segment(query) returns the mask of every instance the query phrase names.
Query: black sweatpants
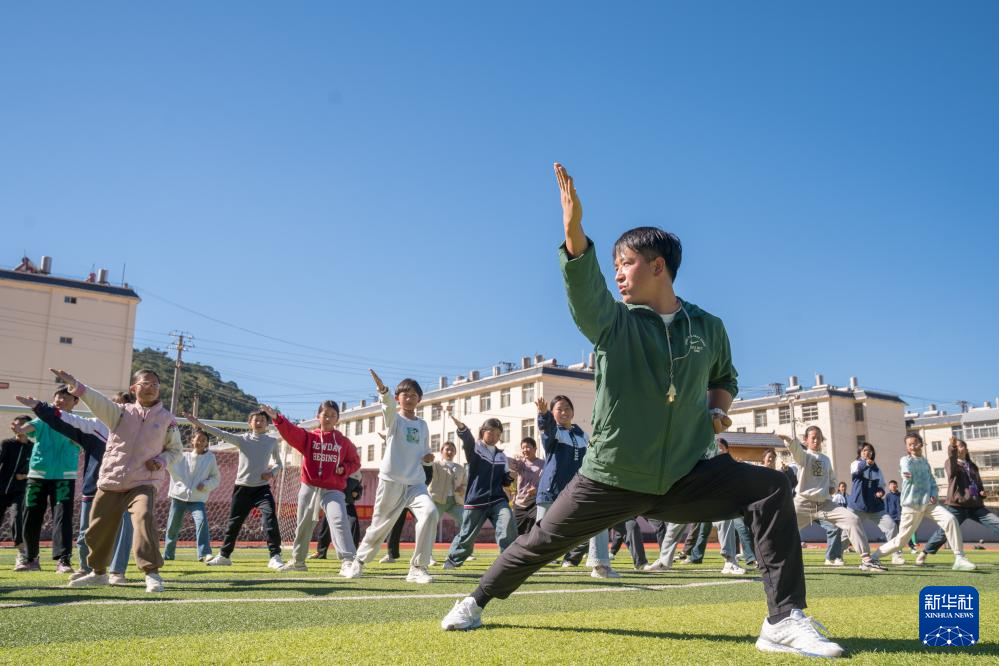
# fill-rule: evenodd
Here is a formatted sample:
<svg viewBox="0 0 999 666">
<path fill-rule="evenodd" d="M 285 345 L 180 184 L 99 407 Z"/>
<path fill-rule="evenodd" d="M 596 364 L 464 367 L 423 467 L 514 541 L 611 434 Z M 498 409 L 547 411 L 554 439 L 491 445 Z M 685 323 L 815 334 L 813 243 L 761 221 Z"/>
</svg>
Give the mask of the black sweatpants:
<svg viewBox="0 0 999 666">
<path fill-rule="evenodd" d="M 23 543 L 23 527 L 24 515 L 23 513 L 25 492 L 23 490 L 0 495 L 0 524 L 2 524 L 9 508 L 14 507 L 14 513 L 10 523 L 12 539 L 16 548 L 20 548 Z"/>
<path fill-rule="evenodd" d="M 519 535 L 527 534 L 533 527 L 536 521 L 537 507 L 535 499 L 532 496 L 529 500 L 527 505 L 522 507 L 514 503 L 514 517 Z"/>
<path fill-rule="evenodd" d="M 645 552 L 643 536 L 636 517 L 614 525 L 610 554 L 612 559 L 624 544 L 627 547 L 632 558 L 634 568 L 638 569 L 648 564 L 647 556 Z"/>
<path fill-rule="evenodd" d="M 265 533 L 270 555 L 281 555 L 281 536 L 276 513 L 275 502 L 269 484 L 254 487 L 237 485 L 234 486 L 228 524 L 223 544 L 220 553 L 223 557 L 230 557 L 235 547 L 238 536 L 245 520 L 252 508 L 256 507 L 261 513 L 261 524 Z"/>
<path fill-rule="evenodd" d="M 770 616 L 786 613 L 795 608 L 805 608 L 805 580 L 795 512 L 789 487 L 782 473 L 767 468 L 734 461 L 727 453 L 708 460 L 700 460 L 689 473 L 675 483 L 665 495 L 639 493 L 599 483 L 577 474 L 530 533 L 520 537 L 502 553 L 485 574 L 473 595 L 480 603 L 492 598 L 506 598 L 535 572 L 571 548 L 601 531 L 638 514 L 677 523 L 725 520 L 741 515 L 753 534 Z"/>
<path fill-rule="evenodd" d="M 396 522 L 393 527 L 387 540 L 387 550 L 389 556 L 396 559 L 400 558 L 400 551 L 401 535 L 406 523 L 407 516 L 413 515 L 409 508 L 405 508 L 400 514 Z"/>
<path fill-rule="evenodd" d="M 42 527 L 47 507 L 51 507 L 52 515 L 52 559 L 69 562 L 74 544 L 72 520 L 75 485 L 75 480 L 53 480 L 28 478 L 25 493 L 23 535 L 27 560 L 35 560 L 39 555 L 39 542 Z"/>
</svg>

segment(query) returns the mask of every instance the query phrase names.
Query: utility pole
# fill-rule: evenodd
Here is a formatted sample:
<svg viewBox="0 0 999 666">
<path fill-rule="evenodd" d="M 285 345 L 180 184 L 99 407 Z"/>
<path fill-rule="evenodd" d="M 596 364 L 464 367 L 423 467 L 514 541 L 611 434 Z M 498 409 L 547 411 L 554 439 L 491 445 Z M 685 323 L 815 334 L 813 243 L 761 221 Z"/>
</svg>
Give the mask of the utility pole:
<svg viewBox="0 0 999 666">
<path fill-rule="evenodd" d="M 191 340 L 192 336 L 187 332 L 172 331 L 169 336 L 177 338 L 175 348 L 176 352 L 175 365 L 175 371 L 172 388 L 170 409 L 171 413 L 176 413 L 176 408 L 178 404 L 178 398 L 180 391 L 180 384 L 182 365 L 182 353 L 192 348 Z"/>
<path fill-rule="evenodd" d="M 768 385 L 771 391 L 772 395 L 779 397 L 783 395 L 783 384 L 779 382 L 773 382 Z"/>
</svg>

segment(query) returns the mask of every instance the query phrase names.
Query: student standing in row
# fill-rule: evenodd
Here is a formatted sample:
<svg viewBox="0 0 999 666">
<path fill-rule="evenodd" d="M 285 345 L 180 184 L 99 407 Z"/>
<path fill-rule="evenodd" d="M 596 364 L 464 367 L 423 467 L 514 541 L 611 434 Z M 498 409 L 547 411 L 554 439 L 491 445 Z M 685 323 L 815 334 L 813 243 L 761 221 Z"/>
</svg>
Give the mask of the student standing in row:
<svg viewBox="0 0 999 666">
<path fill-rule="evenodd" d="M 2 523 L 9 507 L 14 509 L 11 525 L 11 536 L 15 547 L 18 551 L 15 564 L 15 571 L 25 559 L 23 551 L 23 503 L 30 457 L 33 445 L 28 436 L 20 431 L 20 427 L 31 420 L 27 415 L 18 415 L 12 420 L 11 429 L 14 436 L 0 442 L 0 523 Z"/>
<path fill-rule="evenodd" d="M 517 488 L 513 504 L 514 517 L 516 522 L 518 536 L 530 531 L 536 520 L 536 500 L 538 486 L 543 467 L 543 460 L 536 457 L 537 447 L 536 441 L 530 437 L 525 437 L 520 444 L 520 455 L 514 458 L 508 458 L 509 469 L 516 475 Z"/>
<path fill-rule="evenodd" d="M 168 496 L 172 499 L 167 524 L 163 558 L 167 560 L 174 560 L 177 540 L 185 515 L 190 512 L 195 525 L 198 561 L 208 561 L 212 555 L 210 531 L 204 505 L 210 494 L 220 483 L 220 473 L 215 456 L 209 450 L 209 439 L 207 433 L 200 429 L 193 429 L 190 438 L 192 450 L 186 452 L 168 467 L 171 480 Z"/>
</svg>

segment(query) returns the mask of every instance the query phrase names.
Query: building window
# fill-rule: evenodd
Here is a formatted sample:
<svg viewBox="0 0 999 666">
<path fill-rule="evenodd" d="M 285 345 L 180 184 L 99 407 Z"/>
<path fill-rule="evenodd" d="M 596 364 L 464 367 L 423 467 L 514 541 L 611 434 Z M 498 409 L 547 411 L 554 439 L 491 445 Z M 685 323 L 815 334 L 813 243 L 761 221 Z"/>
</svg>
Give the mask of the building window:
<svg viewBox="0 0 999 666">
<path fill-rule="evenodd" d="M 983 480 L 983 488 L 988 494 L 993 496 L 999 492 L 999 479 L 991 479 L 989 480 Z"/>
<path fill-rule="evenodd" d="M 360 419 L 354 422 L 354 435 L 361 435 L 363 432 L 363 420 Z"/>
<path fill-rule="evenodd" d="M 60 336 L 59 343 L 64 344 L 70 345 L 74 342 L 72 337 Z"/>
<path fill-rule="evenodd" d="M 472 399 L 470 396 L 463 399 L 463 414 L 470 414 L 472 411 Z"/>
<path fill-rule="evenodd" d="M 789 405 L 783 405 L 778 407 L 778 420 L 781 425 L 787 424 L 791 424 L 791 410 Z"/>
<path fill-rule="evenodd" d="M 817 403 L 802 404 L 802 420 L 806 422 L 818 420 L 819 416 L 818 407 Z"/>
<path fill-rule="evenodd" d="M 441 436 L 436 434 L 431 436 L 431 448 L 432 452 L 436 453 L 440 451 L 441 440 Z"/>
<path fill-rule="evenodd" d="M 486 393 L 481 395 L 479 399 L 479 412 L 488 412 L 491 408 L 491 393 Z"/>
<path fill-rule="evenodd" d="M 864 435 L 860 435 L 856 437 L 857 441 L 857 446 L 859 447 L 863 446 L 866 442 L 866 436 Z"/>
<path fill-rule="evenodd" d="M 972 439 L 995 438 L 999 437 L 999 421 L 994 421 L 990 422 L 985 422 L 968 424 L 964 428 L 965 439 L 971 440 Z"/>
<path fill-rule="evenodd" d="M 865 420 L 864 407 L 863 403 L 854 403 L 854 409 L 855 421 L 859 422 L 863 422 Z"/>
<path fill-rule="evenodd" d="M 448 408 L 452 414 L 456 414 L 456 400 L 452 399 L 447 404 Z"/>
<path fill-rule="evenodd" d="M 434 421 L 441 419 L 442 408 L 440 403 L 434 403 L 431 407 L 431 420 Z"/>
<path fill-rule="evenodd" d="M 931 451 L 936 452 L 938 452 L 942 450 L 942 442 L 940 441 L 932 441 L 931 444 Z"/>
<path fill-rule="evenodd" d="M 510 442 L 510 423 L 502 423 L 503 430 L 500 441 L 501 443 L 506 444 Z"/>
<path fill-rule="evenodd" d="M 64 296 L 64 303 L 69 304 L 76 304 L 77 302 L 77 297 L 71 296 Z"/>
<path fill-rule="evenodd" d="M 963 439 L 963 431 L 961 425 L 951 426 L 951 431 L 952 436 L 958 439 Z"/>
<path fill-rule="evenodd" d="M 935 478 L 941 479 L 945 478 L 945 469 L 940 467 L 938 467 L 933 470 Z"/>
<path fill-rule="evenodd" d="M 535 383 L 526 384 L 521 387 L 521 391 L 522 403 L 533 403 L 535 400 Z"/>
<path fill-rule="evenodd" d="M 736 432 L 744 433 L 746 432 L 746 428 L 744 427 L 738 427 L 736 430 Z"/>
<path fill-rule="evenodd" d="M 421 406 L 415 410 L 416 416 L 419 420 L 424 418 L 424 408 Z"/>
<path fill-rule="evenodd" d="M 371 444 L 367 446 L 367 455 L 366 457 L 369 462 L 374 460 L 375 456 L 375 444 Z"/>
<path fill-rule="evenodd" d="M 376 417 L 370 417 L 368 421 L 368 429 L 369 433 L 376 433 Z"/>
<path fill-rule="evenodd" d="M 986 451 L 975 455 L 975 460 L 980 469 L 991 469 L 999 467 L 999 451 L 992 450 L 994 451 Z"/>
<path fill-rule="evenodd" d="M 533 419 L 522 421 L 521 432 L 521 439 L 527 438 L 529 437 L 533 439 L 535 436 L 535 421 Z"/>
<path fill-rule="evenodd" d="M 500 391 L 500 408 L 510 407 L 511 402 L 511 388 L 505 388 Z"/>
<path fill-rule="evenodd" d="M 451 443 L 453 444 L 455 440 L 455 431 L 448 431 L 447 434 L 446 438 L 446 442 Z"/>
<path fill-rule="evenodd" d="M 761 427 L 765 427 L 767 424 L 767 414 L 766 410 L 754 410 L 754 426 L 758 428 Z"/>
</svg>

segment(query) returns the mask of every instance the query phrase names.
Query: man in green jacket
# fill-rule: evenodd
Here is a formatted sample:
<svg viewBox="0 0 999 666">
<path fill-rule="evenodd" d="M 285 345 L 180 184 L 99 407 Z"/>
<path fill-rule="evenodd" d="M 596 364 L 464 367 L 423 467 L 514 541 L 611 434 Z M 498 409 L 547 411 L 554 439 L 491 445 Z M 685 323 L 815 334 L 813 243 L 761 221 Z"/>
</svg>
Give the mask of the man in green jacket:
<svg viewBox="0 0 999 666">
<path fill-rule="evenodd" d="M 571 313 L 581 332 L 595 345 L 595 393 L 590 448 L 582 467 L 543 518 L 529 533 L 519 537 L 490 567 L 471 596 L 459 601 L 441 623 L 445 630 L 481 627 L 481 611 L 492 598 L 505 599 L 534 572 L 595 534 L 637 514 L 676 523 L 718 521 L 742 516 L 753 535 L 769 609 L 757 644 L 758 650 L 838 657 L 843 649 L 820 634 L 802 610 L 806 606 L 803 566 L 791 492 L 784 476 L 775 470 L 736 462 L 728 455 L 714 456 L 714 437 L 732 422 L 725 414 L 738 391 L 728 338 L 721 320 L 693 304 L 677 298 L 673 285 L 683 252 L 678 237 L 652 226 L 625 231 L 613 248 L 615 281 L 623 302 L 613 299 L 600 272 L 593 244 L 582 231 L 582 208 L 571 178 L 561 164 L 554 165 L 561 195 L 565 243 L 560 249 L 560 261 Z"/>
</svg>

